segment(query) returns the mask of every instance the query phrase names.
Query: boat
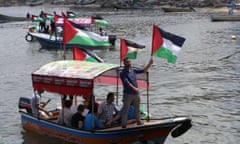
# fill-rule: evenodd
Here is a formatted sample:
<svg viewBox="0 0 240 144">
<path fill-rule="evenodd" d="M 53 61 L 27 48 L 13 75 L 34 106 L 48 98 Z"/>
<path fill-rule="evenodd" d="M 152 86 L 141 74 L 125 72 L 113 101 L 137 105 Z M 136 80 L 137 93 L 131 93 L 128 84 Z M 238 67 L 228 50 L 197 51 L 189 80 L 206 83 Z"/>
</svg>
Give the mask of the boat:
<svg viewBox="0 0 240 144">
<path fill-rule="evenodd" d="M 191 119 L 187 116 L 177 116 L 161 118 L 148 117 L 143 120 L 144 124 L 138 126 L 136 123 L 128 124 L 126 128 L 123 128 L 118 124 L 108 127 L 100 128 L 95 128 L 91 130 L 77 129 L 56 123 L 57 115 L 49 118 L 44 118 L 31 114 L 31 103 L 29 97 L 20 97 L 18 105 L 21 118 L 21 122 L 23 130 L 40 134 L 41 135 L 57 138 L 67 142 L 88 144 L 89 143 L 99 143 L 110 144 L 114 143 L 119 144 L 126 144 L 138 142 L 163 144 L 168 136 L 169 135 L 175 138 L 180 136 L 191 128 Z M 120 86 L 119 75 L 119 71 L 122 67 L 116 64 L 104 63 L 96 63 L 83 61 L 69 60 L 61 60 L 59 61 L 54 61 L 44 65 L 33 71 L 31 75 L 32 81 L 32 89 L 35 91 L 42 91 L 52 93 L 51 97 L 58 98 L 61 102 L 61 95 L 67 95 L 72 96 L 76 99 L 83 96 L 86 97 L 93 96 L 92 102 L 97 93 L 99 94 L 98 88 L 110 88 L 114 85 Z M 148 73 L 137 75 L 138 83 L 148 87 Z M 60 108 L 53 107 L 53 112 L 59 111 Z M 146 103 L 149 104 L 148 99 Z M 147 91 L 147 97 L 149 97 Z"/>
<path fill-rule="evenodd" d="M 165 12 L 194 12 L 195 10 L 193 8 L 189 7 L 182 7 L 184 8 L 180 7 L 162 7 L 161 9 Z"/>
<path fill-rule="evenodd" d="M 240 15 L 236 15 L 232 14 L 234 15 L 222 14 L 212 14 L 211 16 L 210 14 L 211 21 L 215 22 L 220 21 L 240 21 Z"/>
<path fill-rule="evenodd" d="M 51 3 L 53 5 L 64 4 L 65 2 L 65 0 L 52 0 Z"/>
<path fill-rule="evenodd" d="M 29 1 L 28 2 L 27 0 L 26 5 L 31 6 L 36 6 L 41 5 L 46 1 L 44 0 L 31 0 Z"/>
<path fill-rule="evenodd" d="M 128 4 L 122 4 L 114 3 L 113 6 L 115 9 L 122 9 L 137 10 L 151 10 L 154 8 L 152 7 L 143 5 L 142 3 Z"/>
<path fill-rule="evenodd" d="M 2 14 L 0 14 L 0 22 L 6 22 L 21 21 L 30 21 L 31 19 L 32 18 L 22 17 L 10 16 Z"/>
<path fill-rule="evenodd" d="M 25 37 L 26 41 L 28 41 L 30 42 L 35 39 L 37 41 L 38 41 L 41 46 L 41 48 L 46 49 L 72 49 L 73 47 L 86 48 L 86 49 L 99 50 L 108 48 L 110 47 L 104 46 L 94 46 L 96 47 L 86 45 L 72 44 L 68 44 L 64 45 L 63 40 L 64 39 L 60 36 L 58 35 L 55 39 L 55 35 L 52 35 L 50 38 L 50 34 L 43 33 L 37 32 L 28 32 L 26 36 Z M 114 46 L 116 38 L 116 36 L 114 35 L 110 35 L 105 37 L 108 38 L 109 42 Z"/>
<path fill-rule="evenodd" d="M 76 3 L 78 5 L 88 5 L 93 4 L 97 1 L 95 0 L 77 0 Z"/>
</svg>

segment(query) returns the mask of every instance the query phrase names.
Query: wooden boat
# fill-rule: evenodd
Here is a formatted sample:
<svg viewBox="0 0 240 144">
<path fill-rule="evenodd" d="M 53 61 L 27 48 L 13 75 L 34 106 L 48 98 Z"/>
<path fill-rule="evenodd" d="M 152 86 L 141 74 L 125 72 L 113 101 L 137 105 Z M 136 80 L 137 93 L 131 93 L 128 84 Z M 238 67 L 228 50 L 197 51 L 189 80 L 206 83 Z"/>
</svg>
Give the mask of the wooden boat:
<svg viewBox="0 0 240 144">
<path fill-rule="evenodd" d="M 19 21 L 23 21 L 32 20 L 30 18 L 24 17 L 23 17 L 9 16 L 1 14 L 0 15 L 0 22 L 6 22 Z"/>
<path fill-rule="evenodd" d="M 195 11 L 193 8 L 185 7 L 186 8 L 176 7 L 162 7 L 161 9 L 165 12 L 191 12 Z"/>
<path fill-rule="evenodd" d="M 94 46 L 96 47 L 86 45 L 70 44 L 68 44 L 64 45 L 62 37 L 58 36 L 56 39 L 54 35 L 50 38 L 50 34 L 35 32 L 28 32 L 28 33 L 25 38 L 26 38 L 30 36 L 33 37 L 29 39 L 33 40 L 31 39 L 36 39 L 40 44 L 42 49 L 72 49 L 74 47 L 78 47 L 82 48 L 91 49 L 99 50 L 108 48 L 110 47 L 98 46 Z M 116 36 L 112 35 L 108 35 L 110 36 L 106 36 L 106 37 L 112 45 L 113 46 L 115 44 Z M 28 41 L 27 38 L 26 40 Z"/>
<path fill-rule="evenodd" d="M 211 16 L 210 14 L 211 21 L 215 22 L 220 21 L 240 21 L 240 15 L 232 15 L 224 14 L 226 15 L 222 14 L 212 14 Z"/>
<path fill-rule="evenodd" d="M 96 0 L 80 0 L 76 1 L 76 4 L 81 5 L 87 5 L 92 4 L 96 2 Z"/>
<path fill-rule="evenodd" d="M 120 124 L 109 127 L 105 127 L 100 129 L 93 129 L 91 130 L 77 129 L 56 123 L 57 115 L 46 118 L 42 118 L 38 115 L 34 117 L 31 113 L 31 100 L 25 97 L 20 97 L 19 102 L 19 110 L 21 117 L 22 126 L 24 130 L 34 132 L 42 135 L 54 137 L 68 142 L 90 144 L 97 143 L 110 144 L 114 143 L 123 144 L 127 144 L 136 142 L 153 143 L 163 144 L 170 133 L 173 137 L 177 137 L 181 135 L 191 128 L 191 119 L 185 116 L 178 116 L 162 118 L 146 118 L 143 125 L 137 125 L 136 123 L 127 125 L 127 128 L 121 128 Z M 68 95 L 73 96 L 76 98 L 83 96 L 94 96 L 100 93 L 94 91 L 101 86 L 106 89 L 108 84 L 116 85 L 119 77 L 119 71 L 122 67 L 118 65 L 105 63 L 98 63 L 69 60 L 64 60 L 62 61 L 55 61 L 42 66 L 32 73 L 32 85 L 34 91 L 43 91 L 53 93 L 52 97 L 58 97 L 61 101 L 61 95 Z M 148 87 L 148 73 L 136 75 L 139 83 L 145 83 Z M 53 108 L 55 112 L 57 108 Z"/>
<path fill-rule="evenodd" d="M 32 6 L 36 6 L 41 5 L 46 1 L 44 0 L 33 0 L 26 2 L 26 5 Z"/>
<path fill-rule="evenodd" d="M 143 5 L 138 4 L 132 5 L 125 5 L 117 4 L 113 4 L 113 7 L 116 9 L 122 9 L 137 10 L 151 10 L 154 8 L 152 7 L 147 7 Z"/>
</svg>

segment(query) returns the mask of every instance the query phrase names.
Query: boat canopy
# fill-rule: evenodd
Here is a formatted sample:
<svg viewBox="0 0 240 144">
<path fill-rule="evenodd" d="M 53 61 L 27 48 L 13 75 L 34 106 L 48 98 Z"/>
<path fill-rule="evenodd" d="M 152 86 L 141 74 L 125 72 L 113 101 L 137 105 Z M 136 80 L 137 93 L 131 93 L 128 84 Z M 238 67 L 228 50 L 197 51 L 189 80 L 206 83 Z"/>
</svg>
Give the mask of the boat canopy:
<svg viewBox="0 0 240 144">
<path fill-rule="evenodd" d="M 64 95 L 79 96 L 89 96 L 93 94 L 94 83 L 99 83 L 115 85 L 121 85 L 121 80 L 119 80 L 119 71 L 121 68 L 119 65 L 106 63 L 98 63 L 81 61 L 69 60 L 61 60 L 63 61 L 58 61 L 47 63 L 49 64 L 44 65 L 32 73 L 32 79 L 33 89 L 36 90 L 47 91 L 57 93 Z M 148 82 L 147 74 L 146 73 L 137 75 L 138 83 L 139 87 L 148 87 Z"/>
<path fill-rule="evenodd" d="M 90 27 L 92 23 L 92 19 L 90 18 L 69 18 L 68 20 L 73 24 L 78 25 L 82 27 Z M 60 27 L 61 26 L 62 27 L 64 23 L 64 19 L 62 18 L 58 18 L 56 22 L 55 21 L 56 25 L 56 26 Z"/>
</svg>

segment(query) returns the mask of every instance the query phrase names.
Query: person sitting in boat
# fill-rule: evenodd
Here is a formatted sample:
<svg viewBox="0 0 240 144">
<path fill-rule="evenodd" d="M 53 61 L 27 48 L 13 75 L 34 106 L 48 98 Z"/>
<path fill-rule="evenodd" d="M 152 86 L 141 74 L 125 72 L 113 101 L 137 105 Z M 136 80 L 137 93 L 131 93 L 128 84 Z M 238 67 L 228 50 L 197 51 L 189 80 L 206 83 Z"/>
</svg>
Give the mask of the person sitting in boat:
<svg viewBox="0 0 240 144">
<path fill-rule="evenodd" d="M 113 124 L 117 124 L 119 119 L 120 119 L 120 116 L 119 111 L 115 104 L 113 103 L 114 101 L 115 96 L 113 92 L 109 92 L 107 95 L 106 101 L 103 102 L 99 105 L 98 110 L 98 116 L 101 122 L 106 126 L 111 126 Z"/>
<path fill-rule="evenodd" d="M 48 102 L 40 101 L 42 94 L 45 91 L 38 90 L 40 91 L 35 91 L 32 97 L 31 102 L 32 112 L 33 116 L 40 116 L 42 118 L 47 117 L 45 116 L 50 115 L 50 113 L 46 110 L 44 108 L 48 103 L 50 100 Z"/>
<path fill-rule="evenodd" d="M 73 115 L 71 121 L 71 125 L 72 127 L 80 129 L 83 128 L 83 124 L 85 117 L 82 115 L 84 110 L 84 106 L 81 104 L 79 104 L 77 108 L 77 112 Z"/>
<path fill-rule="evenodd" d="M 71 125 L 71 120 L 73 113 L 71 110 L 72 102 L 71 100 L 65 100 L 64 103 L 63 108 L 60 112 L 58 119 L 58 123 L 63 125 L 68 126 L 70 127 Z"/>
<path fill-rule="evenodd" d="M 100 27 L 99 29 L 101 37 L 102 36 L 106 36 L 107 35 L 104 29 Z"/>
<path fill-rule="evenodd" d="M 92 100 L 93 95 L 89 96 L 83 96 L 84 99 L 83 104 L 85 109 L 87 109 L 90 114 L 92 110 L 92 104 L 93 103 L 94 103 L 94 108 L 95 107 L 97 107 L 98 109 L 99 103 L 98 104 L 95 100 L 95 99 L 95 95 L 93 99 L 94 99 L 94 102 L 91 102 L 93 101 Z"/>
<path fill-rule="evenodd" d="M 103 128 L 103 125 L 100 121 L 97 116 L 98 110 L 98 108 L 94 106 L 94 111 L 90 113 L 89 112 L 85 118 L 84 123 L 84 130 L 91 130 L 97 128 Z M 92 121 L 94 121 L 94 127 L 92 122 Z"/>
</svg>

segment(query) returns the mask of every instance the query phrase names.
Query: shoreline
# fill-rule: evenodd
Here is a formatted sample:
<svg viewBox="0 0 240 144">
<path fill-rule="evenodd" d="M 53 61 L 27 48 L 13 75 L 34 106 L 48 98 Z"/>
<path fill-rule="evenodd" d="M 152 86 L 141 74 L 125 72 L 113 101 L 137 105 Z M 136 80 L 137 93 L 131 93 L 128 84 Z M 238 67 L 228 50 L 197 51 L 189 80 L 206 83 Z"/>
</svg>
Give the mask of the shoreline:
<svg viewBox="0 0 240 144">
<path fill-rule="evenodd" d="M 114 7 L 109 7 L 103 8 L 101 7 L 99 2 L 93 3 L 95 4 L 82 5 L 68 4 L 70 3 L 60 4 L 51 4 L 51 2 L 47 0 L 47 1 L 40 5 L 34 6 L 29 6 L 23 3 L 18 2 L 14 2 L 14 4 L 9 5 L 5 6 L 6 2 L 4 2 L 0 0 L 0 8 L 20 7 L 36 7 L 36 8 L 40 7 L 44 7 L 44 6 L 48 7 L 53 6 L 69 8 L 76 9 L 76 10 L 80 8 L 83 9 L 87 9 L 92 10 L 90 9 L 97 10 L 95 9 L 102 10 L 114 10 Z M 217 7 L 207 6 L 205 7 L 193 7 L 196 11 L 198 13 L 217 14 L 228 14 L 228 8 L 223 6 L 224 7 Z M 168 5 L 152 5 L 152 10 L 162 10 L 162 7 L 171 7 Z M 234 10 L 234 14 L 240 14 L 240 11 L 238 10 Z M 130 9 L 126 9 L 127 10 L 132 10 Z M 125 9 L 121 9 L 121 10 L 125 10 Z M 141 8 L 138 9 L 141 10 Z"/>
</svg>

